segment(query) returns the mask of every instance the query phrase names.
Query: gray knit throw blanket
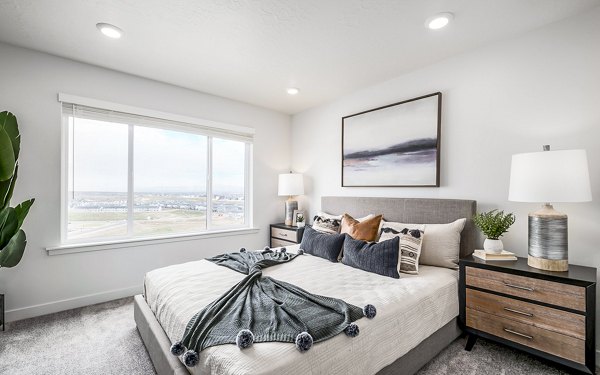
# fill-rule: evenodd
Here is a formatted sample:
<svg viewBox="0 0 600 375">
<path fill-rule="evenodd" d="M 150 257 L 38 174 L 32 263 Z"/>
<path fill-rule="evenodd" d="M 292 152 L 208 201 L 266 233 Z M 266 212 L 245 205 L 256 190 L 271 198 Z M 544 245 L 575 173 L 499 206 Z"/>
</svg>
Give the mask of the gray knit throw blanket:
<svg viewBox="0 0 600 375">
<path fill-rule="evenodd" d="M 182 357 L 185 366 L 192 367 L 198 364 L 200 352 L 208 347 L 225 344 L 237 344 L 240 349 L 248 348 L 255 342 L 269 342 L 273 341 L 294 343 L 300 352 L 308 351 L 313 343 L 323 341 L 344 332 L 351 338 L 359 334 L 358 326 L 353 322 L 364 316 L 372 319 L 376 313 L 375 307 L 371 305 L 360 308 L 338 299 L 312 294 L 294 285 L 271 278 L 262 276 L 262 269 L 272 266 L 289 262 L 299 255 L 287 253 L 284 248 L 277 253 L 265 247 L 265 250 L 247 252 L 243 249 L 236 253 L 223 254 L 206 260 L 248 275 L 241 281 L 217 299 L 193 316 L 187 325 L 183 339 L 171 345 L 171 354 Z"/>
</svg>

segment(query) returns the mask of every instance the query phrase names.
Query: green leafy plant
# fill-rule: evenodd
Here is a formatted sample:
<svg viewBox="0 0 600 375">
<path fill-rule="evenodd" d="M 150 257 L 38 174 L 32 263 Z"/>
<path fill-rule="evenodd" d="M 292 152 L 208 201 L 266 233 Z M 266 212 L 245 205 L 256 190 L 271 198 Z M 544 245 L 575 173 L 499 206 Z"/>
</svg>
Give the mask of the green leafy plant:
<svg viewBox="0 0 600 375">
<path fill-rule="evenodd" d="M 304 222 L 304 216 L 302 215 L 298 215 L 297 218 L 297 222 L 300 223 Z"/>
<path fill-rule="evenodd" d="M 475 225 L 485 234 L 488 239 L 497 240 L 505 233 L 507 233 L 509 228 L 515 221 L 515 215 L 512 213 L 505 214 L 504 211 L 499 211 L 495 209 L 490 211 L 476 214 L 473 218 Z"/>
<path fill-rule="evenodd" d="M 10 207 L 10 203 L 16 182 L 18 169 L 18 158 L 20 150 L 20 135 L 16 118 L 12 113 L 5 111 L 0 113 L 0 267 L 13 267 L 17 265 L 22 258 L 26 244 L 26 236 L 21 227 L 35 199 L 26 200 L 15 207 Z"/>
</svg>

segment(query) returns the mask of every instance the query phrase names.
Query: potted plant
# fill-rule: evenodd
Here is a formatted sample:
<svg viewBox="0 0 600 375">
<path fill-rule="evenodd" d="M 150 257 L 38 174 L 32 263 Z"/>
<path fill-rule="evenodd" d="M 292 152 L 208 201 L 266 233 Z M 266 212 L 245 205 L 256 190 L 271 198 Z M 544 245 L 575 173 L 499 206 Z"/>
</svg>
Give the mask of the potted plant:
<svg viewBox="0 0 600 375">
<path fill-rule="evenodd" d="M 10 207 L 10 202 L 17 178 L 18 166 L 18 159 L 20 148 L 20 135 L 16 118 L 12 113 L 5 111 L 0 113 L 0 268 L 5 267 L 14 267 L 19 263 L 23 255 L 26 244 L 26 236 L 21 227 L 35 199 L 26 200 L 15 207 Z"/>
<path fill-rule="evenodd" d="M 499 211 L 495 209 L 490 211 L 477 214 L 473 217 L 474 224 L 481 230 L 486 237 L 483 248 L 486 252 L 497 253 L 501 253 L 503 249 L 503 244 L 500 237 L 507 232 L 510 227 L 515 221 L 515 215 L 512 213 L 505 214 L 504 211 Z"/>
<path fill-rule="evenodd" d="M 298 214 L 296 220 L 296 224 L 298 228 L 304 227 L 305 225 L 305 219 L 303 214 Z"/>
</svg>

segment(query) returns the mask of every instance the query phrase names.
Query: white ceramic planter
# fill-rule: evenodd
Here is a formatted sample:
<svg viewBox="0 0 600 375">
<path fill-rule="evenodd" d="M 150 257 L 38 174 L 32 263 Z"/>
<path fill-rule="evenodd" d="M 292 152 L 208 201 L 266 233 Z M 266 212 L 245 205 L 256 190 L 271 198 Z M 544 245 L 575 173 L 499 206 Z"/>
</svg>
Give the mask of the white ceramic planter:
<svg viewBox="0 0 600 375">
<path fill-rule="evenodd" d="M 305 226 L 305 222 L 303 221 L 301 222 L 297 222 L 296 224 L 298 228 L 301 228 Z"/>
<path fill-rule="evenodd" d="M 501 253 L 503 249 L 503 244 L 501 240 L 495 240 L 486 238 L 483 245 L 484 249 L 486 252 L 495 253 Z"/>
</svg>

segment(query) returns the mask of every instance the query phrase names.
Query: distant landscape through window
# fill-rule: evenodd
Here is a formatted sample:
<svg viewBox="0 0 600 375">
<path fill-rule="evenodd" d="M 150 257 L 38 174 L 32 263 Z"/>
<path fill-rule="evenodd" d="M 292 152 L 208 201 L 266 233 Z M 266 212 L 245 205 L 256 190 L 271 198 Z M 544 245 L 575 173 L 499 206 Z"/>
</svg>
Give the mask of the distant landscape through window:
<svg viewBox="0 0 600 375">
<path fill-rule="evenodd" d="M 248 223 L 246 210 L 247 188 L 246 183 L 248 143 L 199 133 L 85 118 L 70 115 L 65 118 L 68 128 L 68 186 L 66 236 L 67 241 L 100 241 L 136 237 L 153 237 L 178 234 L 190 234 L 222 229 L 245 227 Z"/>
</svg>

